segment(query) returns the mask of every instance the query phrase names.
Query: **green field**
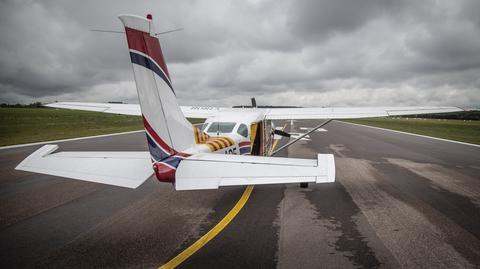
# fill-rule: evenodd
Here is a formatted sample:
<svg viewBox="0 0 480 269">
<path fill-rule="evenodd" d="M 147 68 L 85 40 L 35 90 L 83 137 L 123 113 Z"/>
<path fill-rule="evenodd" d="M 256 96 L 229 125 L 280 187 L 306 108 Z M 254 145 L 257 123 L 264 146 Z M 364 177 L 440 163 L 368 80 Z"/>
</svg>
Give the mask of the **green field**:
<svg viewBox="0 0 480 269">
<path fill-rule="evenodd" d="M 142 117 L 136 116 L 119 115 L 113 114 L 73 110 L 44 108 L 2 108 L 0 110 L 0 146 L 20 144 L 52 140 L 106 134 L 139 130 L 143 129 Z M 194 124 L 203 122 L 203 119 L 188 119 Z"/>
<path fill-rule="evenodd" d="M 0 108 L 0 146 L 35 142 L 77 137 L 96 135 L 130 131 L 139 130 L 143 128 L 141 117 L 135 116 L 116 115 L 112 114 L 93 112 L 69 110 L 44 108 Z"/>
<path fill-rule="evenodd" d="M 143 130 L 143 126 L 141 118 L 137 116 L 114 115 L 105 113 L 45 108 L 0 108 L 0 146 L 28 143 L 69 138 L 139 130 Z M 480 144 L 480 121 L 447 120 L 429 119 L 393 118 L 372 118 L 368 119 L 348 120 L 349 122 L 384 128 L 430 136 L 477 144 Z M 193 123 L 200 123 L 204 120 L 189 120 Z"/>
<path fill-rule="evenodd" d="M 403 118 L 371 118 L 367 119 L 344 120 L 348 122 L 360 124 L 383 128 L 406 132 L 429 136 L 453 140 L 476 144 L 480 144 L 480 121 L 447 120 L 435 119 L 425 119 Z"/>
</svg>

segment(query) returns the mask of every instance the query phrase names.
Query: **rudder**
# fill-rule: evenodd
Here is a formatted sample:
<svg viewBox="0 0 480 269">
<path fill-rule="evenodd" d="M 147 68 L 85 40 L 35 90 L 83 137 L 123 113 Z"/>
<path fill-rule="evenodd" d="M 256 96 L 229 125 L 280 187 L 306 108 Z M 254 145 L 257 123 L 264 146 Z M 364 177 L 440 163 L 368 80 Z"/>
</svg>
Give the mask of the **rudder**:
<svg viewBox="0 0 480 269">
<path fill-rule="evenodd" d="M 157 161 L 161 160 L 191 146 L 195 143 L 193 127 L 184 116 L 178 104 L 171 82 L 170 77 L 162 52 L 158 38 L 155 37 L 151 15 L 147 15 L 147 18 L 131 15 L 120 15 L 119 18 L 124 25 L 138 94 L 150 151 L 153 159 Z"/>
</svg>

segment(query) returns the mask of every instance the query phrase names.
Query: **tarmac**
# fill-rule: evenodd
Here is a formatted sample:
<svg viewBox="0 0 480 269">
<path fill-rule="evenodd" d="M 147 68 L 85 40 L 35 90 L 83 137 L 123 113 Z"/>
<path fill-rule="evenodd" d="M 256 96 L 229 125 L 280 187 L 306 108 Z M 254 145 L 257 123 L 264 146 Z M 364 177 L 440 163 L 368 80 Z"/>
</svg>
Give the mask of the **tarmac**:
<svg viewBox="0 0 480 269">
<path fill-rule="evenodd" d="M 315 132 L 309 135 L 310 140 L 300 141 L 277 155 L 300 158 L 316 158 L 316 153 L 334 153 L 336 163 L 336 183 L 312 184 L 305 189 L 293 184 L 255 186 L 249 200 L 240 212 L 224 230 L 180 265 L 179 268 L 427 268 L 479 268 L 480 261 L 480 148 L 471 146 L 354 125 L 335 121 L 325 126 L 325 132 Z M 242 195 L 246 187 L 228 187 L 217 190 L 191 191 L 175 191 L 171 185 L 159 182 L 153 177 L 135 190 L 13 170 L 17 164 L 41 145 L 0 150 L 0 268 L 58 267 L 79 268 L 157 268 L 177 255 L 216 225 L 232 208 Z M 147 150 L 144 132 L 63 142 L 58 143 L 61 151 L 130 151 Z M 296 121 L 288 124 L 286 131 L 300 132 L 319 123 L 315 121 Z M 289 141 L 283 138 L 278 147 Z"/>
</svg>

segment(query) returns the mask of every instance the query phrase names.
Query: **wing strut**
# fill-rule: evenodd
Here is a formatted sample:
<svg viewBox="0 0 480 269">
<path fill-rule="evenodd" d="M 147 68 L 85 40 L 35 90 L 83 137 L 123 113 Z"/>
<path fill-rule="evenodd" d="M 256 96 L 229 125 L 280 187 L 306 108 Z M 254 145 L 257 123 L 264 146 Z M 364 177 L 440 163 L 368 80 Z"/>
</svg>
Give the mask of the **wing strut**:
<svg viewBox="0 0 480 269">
<path fill-rule="evenodd" d="M 301 139 L 306 136 L 318 129 L 324 126 L 329 123 L 333 119 L 329 119 L 325 121 L 313 128 L 309 131 L 300 136 L 284 145 L 281 147 L 275 150 L 270 156 L 274 156 L 275 154 L 293 144 Z"/>
</svg>

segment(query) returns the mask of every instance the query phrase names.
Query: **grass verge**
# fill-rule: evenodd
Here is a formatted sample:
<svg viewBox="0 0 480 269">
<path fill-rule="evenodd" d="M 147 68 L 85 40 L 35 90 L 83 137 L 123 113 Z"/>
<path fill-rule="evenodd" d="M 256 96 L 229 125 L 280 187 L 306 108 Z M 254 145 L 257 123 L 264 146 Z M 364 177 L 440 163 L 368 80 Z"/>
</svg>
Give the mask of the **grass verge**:
<svg viewBox="0 0 480 269">
<path fill-rule="evenodd" d="M 141 130 L 143 129 L 142 117 L 136 116 L 120 115 L 96 112 L 74 110 L 43 108 L 0 108 L 0 146 L 12 145 L 37 142 L 89 136 Z M 189 119 L 193 124 L 202 123 L 205 119 Z"/>
<path fill-rule="evenodd" d="M 480 121 L 447 120 L 437 119 L 426 119 L 404 118 L 369 118 L 365 119 L 344 120 L 342 121 L 389 129 L 423 135 L 475 144 L 480 144 Z"/>
<path fill-rule="evenodd" d="M 69 138 L 106 134 L 139 130 L 143 128 L 141 117 L 135 116 L 118 115 L 94 112 L 56 109 L 42 108 L 0 108 L 0 146 L 28 143 Z"/>
<path fill-rule="evenodd" d="M 144 129 L 141 117 L 94 112 L 73 110 L 42 108 L 0 108 L 0 146 L 20 144 L 62 139 L 114 133 L 140 130 Z M 194 124 L 203 122 L 203 119 L 188 119 Z"/>
</svg>

